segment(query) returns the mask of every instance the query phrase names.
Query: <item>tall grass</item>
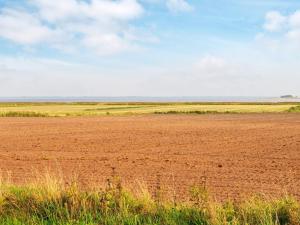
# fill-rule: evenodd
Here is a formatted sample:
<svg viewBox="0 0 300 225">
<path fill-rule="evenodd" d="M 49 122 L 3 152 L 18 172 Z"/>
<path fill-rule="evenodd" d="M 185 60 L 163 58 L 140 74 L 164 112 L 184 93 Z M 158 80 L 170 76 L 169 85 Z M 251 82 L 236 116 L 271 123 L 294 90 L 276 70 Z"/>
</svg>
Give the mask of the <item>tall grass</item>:
<svg viewBox="0 0 300 225">
<path fill-rule="evenodd" d="M 180 225 L 197 224 L 204 224 L 219 225 L 227 224 L 272 225 L 289 224 L 293 225 L 300 224 L 300 207 L 298 202 L 291 197 L 283 197 L 280 199 L 274 200 L 261 197 L 255 197 L 240 203 L 229 202 L 223 203 L 217 203 L 210 198 L 207 190 L 202 187 L 195 187 L 191 189 L 190 197 L 190 201 L 186 202 L 170 202 L 155 198 L 152 198 L 148 191 L 144 188 L 137 187 L 135 192 L 130 192 L 123 187 L 120 179 L 116 177 L 109 179 L 105 188 L 94 188 L 88 191 L 80 189 L 75 182 L 68 186 L 65 186 L 63 180 L 47 174 L 34 182 L 23 186 L 17 186 L 3 181 L 0 186 L 0 224 L 97 224 L 114 225 L 125 224 L 132 225 L 145 224 L 149 225 L 160 224 Z"/>
</svg>

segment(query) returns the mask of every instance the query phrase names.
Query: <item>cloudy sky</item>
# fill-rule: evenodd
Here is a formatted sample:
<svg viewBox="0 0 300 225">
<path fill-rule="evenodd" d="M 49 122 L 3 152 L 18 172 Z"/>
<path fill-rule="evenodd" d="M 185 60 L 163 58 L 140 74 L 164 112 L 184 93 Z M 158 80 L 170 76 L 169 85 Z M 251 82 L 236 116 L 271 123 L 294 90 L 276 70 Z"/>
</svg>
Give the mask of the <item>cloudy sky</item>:
<svg viewBox="0 0 300 225">
<path fill-rule="evenodd" d="M 300 95 L 300 0 L 123 0 L 0 0 L 0 97 L 15 96 L 276 96 L 286 94 Z"/>
</svg>

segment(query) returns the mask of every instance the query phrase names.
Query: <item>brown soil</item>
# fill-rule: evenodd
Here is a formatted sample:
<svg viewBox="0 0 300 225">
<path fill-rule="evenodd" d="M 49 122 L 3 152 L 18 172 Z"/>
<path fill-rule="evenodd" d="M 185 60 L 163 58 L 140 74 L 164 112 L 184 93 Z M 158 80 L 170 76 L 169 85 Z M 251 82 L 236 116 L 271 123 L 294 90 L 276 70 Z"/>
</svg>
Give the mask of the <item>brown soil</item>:
<svg viewBox="0 0 300 225">
<path fill-rule="evenodd" d="M 112 116 L 103 117 L 77 118 L 0 118 L 0 170 L 5 171 L 11 171 L 12 181 L 22 183 L 31 178 L 34 170 L 42 171 L 46 168 L 60 168 L 67 182 L 76 173 L 81 184 L 86 185 L 103 183 L 112 173 L 112 168 L 116 168 L 116 173 L 128 184 L 143 182 L 153 191 L 159 186 L 164 190 L 175 191 L 180 198 L 186 195 L 188 188 L 194 185 L 205 184 L 218 199 L 238 199 L 252 193 L 263 193 L 274 196 L 281 194 L 286 191 L 300 198 L 300 114 L 251 114 L 247 115 L 163 115 L 129 116 L 118 117 Z"/>
</svg>

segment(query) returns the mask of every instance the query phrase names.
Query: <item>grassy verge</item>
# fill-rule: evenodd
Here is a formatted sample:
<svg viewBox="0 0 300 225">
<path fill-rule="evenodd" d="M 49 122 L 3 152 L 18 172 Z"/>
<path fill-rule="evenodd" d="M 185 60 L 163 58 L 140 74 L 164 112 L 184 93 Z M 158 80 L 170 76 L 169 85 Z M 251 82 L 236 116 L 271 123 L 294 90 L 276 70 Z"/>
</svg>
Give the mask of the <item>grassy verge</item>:
<svg viewBox="0 0 300 225">
<path fill-rule="evenodd" d="M 274 200 L 261 197 L 256 197 L 240 203 L 229 202 L 223 203 L 217 203 L 210 198 L 207 189 L 200 187 L 193 187 L 190 192 L 190 201 L 186 202 L 174 202 L 162 201 L 158 194 L 153 199 L 146 189 L 138 188 L 133 192 L 128 191 L 124 188 L 118 178 L 114 177 L 110 180 L 105 188 L 86 191 L 81 190 L 75 183 L 67 187 L 64 186 L 62 180 L 46 175 L 37 181 L 24 186 L 16 186 L 2 181 L 0 188 L 0 224 L 105 224 L 109 225 L 130 224 L 145 224 L 149 225 L 160 224 L 178 224 L 182 225 L 189 224 L 208 224 L 212 225 L 239 224 L 259 225 L 300 224 L 300 207 L 298 202 L 291 197 L 283 197 L 280 199 Z"/>
</svg>

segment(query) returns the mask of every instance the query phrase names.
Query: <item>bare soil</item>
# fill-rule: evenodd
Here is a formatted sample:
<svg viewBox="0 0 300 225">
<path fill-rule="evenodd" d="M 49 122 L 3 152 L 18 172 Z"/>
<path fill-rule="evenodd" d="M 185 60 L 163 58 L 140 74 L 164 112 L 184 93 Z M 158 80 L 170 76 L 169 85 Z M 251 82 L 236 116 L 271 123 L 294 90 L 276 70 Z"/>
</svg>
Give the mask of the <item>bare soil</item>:
<svg viewBox="0 0 300 225">
<path fill-rule="evenodd" d="M 41 172 L 48 168 L 60 170 L 68 183 L 75 174 L 80 183 L 86 187 L 90 185 L 103 184 L 107 178 L 111 177 L 113 168 L 118 176 L 129 186 L 141 182 L 145 184 L 154 192 L 157 188 L 176 194 L 179 198 L 187 197 L 187 190 L 194 185 L 206 185 L 215 197 L 222 200 L 229 198 L 234 199 L 240 199 L 253 193 L 262 193 L 272 196 L 276 196 L 286 192 L 300 198 L 300 114 L 240 114 L 235 115 L 155 115 L 133 116 L 84 117 L 72 118 L 0 118 L 0 168 L 3 172 L 10 171 L 12 181 L 20 184 L 26 182 L 34 176 L 33 170 Z"/>
</svg>

